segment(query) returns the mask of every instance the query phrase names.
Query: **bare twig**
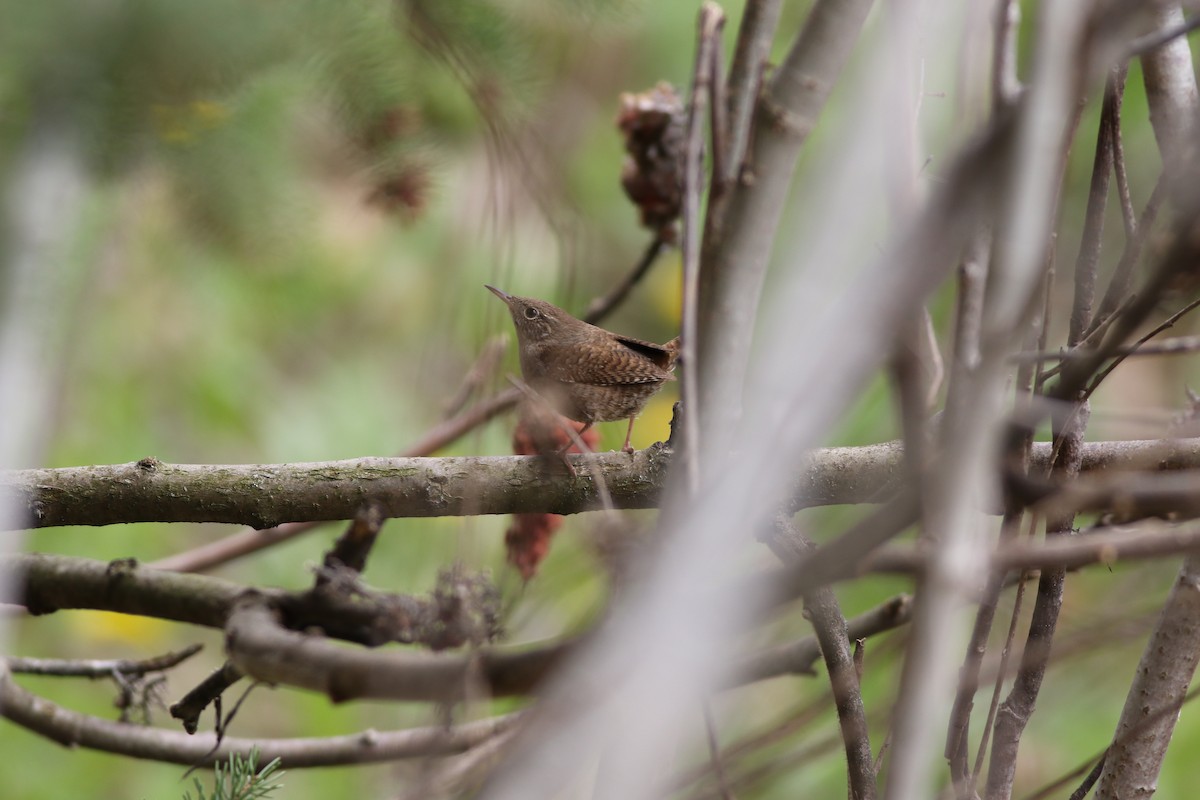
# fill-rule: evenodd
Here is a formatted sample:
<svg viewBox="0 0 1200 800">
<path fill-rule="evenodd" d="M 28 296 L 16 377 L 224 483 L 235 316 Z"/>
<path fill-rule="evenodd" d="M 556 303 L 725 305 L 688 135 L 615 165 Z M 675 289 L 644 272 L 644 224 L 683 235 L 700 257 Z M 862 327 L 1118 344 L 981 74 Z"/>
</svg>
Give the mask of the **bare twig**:
<svg viewBox="0 0 1200 800">
<path fill-rule="evenodd" d="M 846 752 L 849 793 L 852 800 L 872 800 L 876 795 L 876 776 L 861 690 L 850 647 L 847 623 L 836 597 L 831 589 L 822 586 L 805 594 L 805 610 L 814 627 L 828 671 Z M 816 549 L 816 545 L 786 517 L 780 516 L 776 522 L 774 536 L 767 542 L 784 564 L 798 564 Z"/>
<path fill-rule="evenodd" d="M 140 675 L 168 670 L 199 652 L 204 647 L 198 643 L 181 650 L 146 659 L 91 659 L 85 660 L 28 658 L 11 656 L 3 659 L 11 673 L 66 677 L 108 678 L 116 674 L 127 675 Z"/>
<path fill-rule="evenodd" d="M 225 691 L 243 678 L 243 673 L 227 661 L 221 667 L 211 673 L 195 687 L 187 692 L 179 701 L 171 705 L 169 711 L 172 717 L 181 721 L 185 731 L 190 735 L 195 734 L 198 729 L 200 716 L 209 705 L 219 701 Z"/>
<path fill-rule="evenodd" d="M 1200 549 L 1200 525 L 1192 524 L 1178 527 L 1147 525 L 1140 529 L 1053 540 L 1039 544 L 1016 543 L 996 549 L 989 558 L 989 567 L 998 570 L 1025 571 L 1048 570 L 1071 570 L 1094 564 L 1109 564 L 1156 559 L 1193 553 Z M 885 547 L 860 561 L 857 574 L 876 573 L 919 574 L 927 568 L 927 559 L 933 554 L 929 549 L 918 547 Z"/>
<path fill-rule="evenodd" d="M 724 13 L 713 3 L 707 2 L 702 7 L 699 17 L 698 45 L 688 115 L 684 179 L 683 224 L 683 315 L 681 341 L 681 356 L 684 366 L 682 388 L 684 413 L 683 420 L 683 445 L 684 469 L 689 493 L 698 492 L 700 483 L 699 452 L 701 419 L 712 411 L 700 402 L 698 368 L 700 255 L 700 195 L 702 182 L 703 144 L 702 134 L 705 105 L 712 102 L 712 80 L 722 78 L 712 66 L 720 48 L 720 36 L 725 20 Z M 718 173 L 718 166 L 714 162 L 714 173 Z"/>
<path fill-rule="evenodd" d="M 1157 307 L 1164 293 L 1177 275 L 1191 268 L 1200 252 L 1200 243 L 1195 242 L 1185 230 L 1177 230 L 1168 248 L 1149 276 L 1140 293 L 1134 296 L 1116 317 L 1100 344 L 1080 357 L 1062 363 L 1058 380 L 1046 393 L 1054 399 L 1074 401 L 1093 379 L 1096 371 L 1110 358 L 1113 351 L 1123 345 Z M 1142 226 L 1138 239 L 1147 232 Z"/>
<path fill-rule="evenodd" d="M 581 319 L 591 324 L 598 324 L 623 302 L 629 293 L 644 277 L 656 261 L 666 244 L 659 232 L 655 232 L 639 260 L 625 277 L 605 294 L 592 300 Z"/>
<path fill-rule="evenodd" d="M 1067 800 L 1084 800 L 1091 789 L 1099 779 L 1102 773 L 1104 765 L 1107 759 L 1107 753 L 1106 753 L 1098 759 L 1092 769 L 1081 784 L 1071 795 Z"/>
<path fill-rule="evenodd" d="M 1130 59 L 1147 55 L 1160 47 L 1188 34 L 1200 27 L 1200 16 L 1194 16 L 1190 19 L 1177 23 L 1172 27 L 1149 34 L 1137 39 L 1130 43 L 1126 53 L 1126 58 Z"/>
<path fill-rule="evenodd" d="M 979 677 L 997 606 L 998 598 L 1006 576 L 998 572 L 992 572 L 983 590 L 958 680 L 958 687 L 950 715 L 944 755 L 948 760 L 958 797 L 970 797 L 974 787 L 967 782 L 972 778 L 968 760 L 970 716 L 974 706 L 974 697 L 979 685 Z M 1020 522 L 1020 515 L 1009 512 L 1004 517 L 1001 524 L 1000 542 L 1011 541 Z"/>
<path fill-rule="evenodd" d="M 318 571 L 316 583 L 317 590 L 330 583 L 332 578 L 328 571 L 343 569 L 359 574 L 365 569 L 366 561 L 384 522 L 380 509 L 375 505 L 368 505 L 357 514 L 341 537 L 336 541 L 334 547 L 326 553 L 323 562 L 324 571 Z"/>
<path fill-rule="evenodd" d="M 1081 341 L 1091 321 L 1110 177 L 1113 173 L 1116 130 L 1119 125 L 1119 110 L 1125 82 L 1125 69 L 1119 68 L 1110 72 L 1106 84 L 1083 229 L 1075 267 L 1075 289 L 1068 336 L 1068 347 L 1074 347 Z"/>
<path fill-rule="evenodd" d="M 1187 304 L 1184 308 L 1173 314 L 1166 320 L 1142 336 L 1132 345 L 1126 348 L 1110 348 L 1113 359 L 1108 365 L 1098 371 L 1084 392 L 1084 397 L 1090 397 L 1106 377 L 1129 356 L 1136 354 L 1143 345 L 1158 334 L 1173 327 L 1176 322 L 1191 311 L 1200 306 L 1200 298 Z"/>
<path fill-rule="evenodd" d="M 729 137 L 724 162 L 727 171 L 716 174 L 716 180 L 721 186 L 734 182 L 741 172 L 751 131 L 752 114 L 758 99 L 760 80 L 767 60 L 782 7 L 782 0 L 752 0 L 746 3 L 728 79 L 727 114 Z"/>
<path fill-rule="evenodd" d="M 1127 237 L 1121 256 L 1087 333 L 1080 345 L 1093 346 L 1098 339 L 1115 320 L 1118 312 L 1123 310 L 1122 304 L 1128 302 L 1128 294 L 1133 278 L 1134 269 L 1141 255 L 1162 204 L 1166 198 L 1167 172 L 1162 172 L 1136 224 L 1134 235 Z"/>
<path fill-rule="evenodd" d="M 199 761 L 206 767 L 227 759 L 234 753 L 246 756 L 255 748 L 266 761 L 280 758 L 288 769 L 378 762 L 463 752 L 515 724 L 522 715 L 514 714 L 448 728 L 442 726 L 395 731 L 367 731 L 344 736 L 317 738 L 275 739 L 226 737 L 217 748 L 215 734 L 189 734 L 132 724 L 114 722 L 68 710 L 19 687 L 4 668 L 0 668 L 0 716 L 36 733 L 66 746 L 81 747 L 133 757 L 193 766 Z"/>
<path fill-rule="evenodd" d="M 769 746 L 778 744 L 781 740 L 805 730 L 822 718 L 832 699 L 830 692 L 824 692 L 806 701 L 794 710 L 789 710 L 777 720 L 765 726 L 763 730 L 745 734 L 740 739 L 722 749 L 722 759 L 729 764 L 738 764 L 757 751 Z M 712 774 L 711 765 L 706 762 L 674 775 L 667 784 L 672 791 L 684 791 Z M 836 735 L 829 740 L 828 751 L 832 752 L 838 748 L 840 736 Z M 693 792 L 692 797 L 698 796 Z"/>
<path fill-rule="evenodd" d="M 725 20 L 724 13 L 716 3 L 711 3 L 712 10 L 707 6 L 702 7 L 702 33 L 715 40 L 707 60 L 707 93 L 709 97 L 710 120 L 711 166 L 710 198 L 715 193 L 727 191 L 729 187 L 720 181 L 720 177 L 737 168 L 724 163 L 730 156 L 729 134 L 727 116 L 727 102 L 721 38 Z M 701 223 L 698 218 L 694 221 L 699 232 Z M 696 241 L 701 241 L 698 234 Z"/>
<path fill-rule="evenodd" d="M 992 733 L 995 729 L 995 721 L 999 710 L 1003 685 L 1008 672 L 1008 665 L 1013 653 L 1019 621 L 1027 584 L 1024 573 L 1018 579 L 1010 622 L 1001 652 L 1000 661 L 993 684 L 987 715 L 971 772 L 969 786 L 973 792 L 978 783 L 988 750 Z M 1030 518 L 1030 531 L 1037 527 L 1038 519 L 1036 516 Z"/>
<path fill-rule="evenodd" d="M 1006 380 L 1005 354 L 1016 346 L 1011 333 L 1022 330 L 1046 268 L 1046 253 L 1073 121 L 1074 102 L 1080 77 L 1074 66 L 1074 54 L 1084 31 L 1074 9 L 1058 5 L 1039 9 L 1047 38 L 1039 41 L 1031 89 L 1015 113 L 1016 132 L 1009 161 L 1010 177 L 1004 181 L 997 230 L 1003 244 L 989 279 L 983 319 L 981 364 L 971 377 L 958 386 L 940 430 L 943 450 L 925 490 L 923 522 L 925 535 L 940 542 L 918 591 L 912 636 L 893 717 L 894 743 L 887 781 L 887 793 L 901 798 L 929 795 L 929 748 L 935 735 L 933 709 L 938 708 L 948 685 L 955 601 L 986 580 L 984 552 L 975 498 L 985 491 L 1004 415 L 998 401 Z"/>
<path fill-rule="evenodd" d="M 702 709 L 710 758 L 710 763 L 717 780 L 718 787 L 722 800 L 736 800 L 729 785 L 720 751 L 720 746 L 710 704 L 706 699 L 702 704 Z"/>
<path fill-rule="evenodd" d="M 1123 66 L 1115 70 L 1119 83 L 1114 87 L 1116 96 L 1113 104 L 1108 103 L 1108 86 L 1106 92 L 1104 109 L 1109 113 L 1107 124 L 1112 134 L 1113 166 L 1118 198 L 1122 214 L 1122 219 L 1127 240 L 1137 235 L 1137 221 L 1128 180 L 1124 150 L 1121 122 L 1121 109 L 1124 93 L 1124 85 L 1127 74 L 1127 66 Z"/>
<path fill-rule="evenodd" d="M 1128 358 L 1133 357 L 1187 355 L 1200 351 L 1200 335 L 1166 338 L 1154 343 L 1137 343 L 1113 349 L 1113 357 Z M 1073 358 L 1078 358 L 1081 354 L 1076 351 L 1052 352 L 1025 351 L 1014 355 L 1012 361 L 1025 363 L 1067 360 Z"/>
<path fill-rule="evenodd" d="M 501 334 L 491 338 L 485 343 L 475 361 L 464 376 L 457 392 L 445 405 L 444 416 L 451 417 L 458 415 L 471 397 L 479 388 L 486 381 L 493 375 L 498 367 L 510 340 L 506 334 Z"/>
</svg>

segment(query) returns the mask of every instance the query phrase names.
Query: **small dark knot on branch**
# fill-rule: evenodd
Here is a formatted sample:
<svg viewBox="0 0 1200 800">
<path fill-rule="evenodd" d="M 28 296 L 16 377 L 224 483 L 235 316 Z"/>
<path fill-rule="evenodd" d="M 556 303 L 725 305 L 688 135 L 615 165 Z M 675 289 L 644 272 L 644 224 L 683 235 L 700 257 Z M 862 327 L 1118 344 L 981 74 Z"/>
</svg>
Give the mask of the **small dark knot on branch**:
<svg viewBox="0 0 1200 800">
<path fill-rule="evenodd" d="M 136 465 L 139 470 L 146 472 L 156 472 L 162 462 L 156 458 L 151 456 L 143 458 L 136 462 Z"/>
<path fill-rule="evenodd" d="M 135 571 L 139 565 L 137 558 L 120 558 L 109 562 L 106 569 L 106 573 L 109 578 L 118 579 Z"/>
</svg>

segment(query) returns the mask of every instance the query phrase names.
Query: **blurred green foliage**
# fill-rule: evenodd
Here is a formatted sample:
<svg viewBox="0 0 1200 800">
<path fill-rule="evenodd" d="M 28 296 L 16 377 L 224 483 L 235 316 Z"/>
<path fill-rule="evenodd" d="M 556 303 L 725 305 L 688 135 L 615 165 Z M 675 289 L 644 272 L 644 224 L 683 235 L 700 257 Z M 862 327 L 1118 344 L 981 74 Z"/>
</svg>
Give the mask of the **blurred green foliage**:
<svg viewBox="0 0 1200 800">
<path fill-rule="evenodd" d="M 486 281 L 577 310 L 632 266 L 648 238 L 618 186 L 622 146 L 612 123 L 618 94 L 668 80 L 683 86 L 691 69 L 695 4 L 619 0 L 425 1 L 126 0 L 104 3 L 0 1 L 0 178 L 6 178 L 24 143 L 48 116 L 80 132 L 95 177 L 64 302 L 71 325 L 58 373 L 47 466 L 123 462 L 151 455 L 173 462 L 281 462 L 392 454 L 437 422 L 485 339 L 510 329 L 504 309 L 481 286 Z M 375 587 L 419 593 L 431 589 L 438 569 L 454 560 L 492 572 L 505 593 L 512 641 L 528 641 L 583 627 L 600 611 L 605 586 L 587 517 L 568 521 L 537 578 L 526 585 L 504 563 L 502 518 L 392 520 L 365 575 Z M 1144 637 L 1111 621 L 1143 618 L 1171 584 L 1170 564 L 1091 572 L 1070 580 L 1064 631 L 1104 630 L 1106 649 L 1055 666 L 1024 748 L 1036 755 L 1018 785 L 1034 788 L 1104 746 Z M 186 789 L 181 768 L 59 748 L 8 724 L 0 724 L 0 794 L 24 800 L 69 796 L 176 798 Z M 106 614 L 62 613 L 14 622 L 14 650 L 36 656 L 138 658 L 202 640 L 206 654 L 171 674 L 168 702 L 220 662 L 220 634 Z M 442 715 L 424 706 L 337 705 L 301 692 L 258 689 L 236 722 L 236 736 L 310 736 L 435 723 Z M 748 767 L 796 758 L 739 797 L 829 797 L 844 794 L 844 770 L 833 711 L 826 705 L 745 760 Z M 135 525 L 34 531 L 29 548 L 91 557 L 155 559 L 230 532 L 219 526 Z M 716 700 L 723 741 L 734 741 L 804 715 L 827 691 L 822 680 L 795 676 L 733 691 Z M 640 338 L 664 340 L 677 332 L 679 263 L 672 253 L 607 325 Z M 283 799 L 391 796 L 415 765 L 291 771 Z M 302 587 L 337 528 L 330 527 L 219 571 L 245 583 Z M 1097 396 L 1094 436 L 1137 435 L 1104 407 L 1169 407 L 1181 399 L 1182 372 L 1138 366 L 1162 391 L 1115 381 Z M 884 740 L 903 631 L 868 642 L 864 690 L 876 747 Z M 1068 170 L 1058 262 L 1072 263 L 1096 130 L 1094 101 L 1087 110 Z M 860 444 L 892 438 L 897 432 L 887 380 L 876 379 L 829 443 Z M 1137 69 L 1130 73 L 1125 135 L 1135 197 L 1145 199 L 1157 170 Z M 111 696 L 102 684 L 31 678 L 21 682 L 71 708 L 108 716 Z M 848 616 L 863 611 L 910 585 L 888 577 L 838 589 Z M 454 444 L 447 453 L 507 453 L 510 422 L 502 419 Z M 822 145 L 850 123 L 836 98 L 801 162 L 800 180 L 820 166 Z M 672 395 L 664 392 L 634 429 L 637 445 L 665 439 Z M 799 518 L 821 540 L 842 529 L 861 509 L 816 509 Z M 746 639 L 763 644 L 809 633 L 800 613 L 786 613 Z M 930 307 L 940 332 L 952 324 L 954 293 L 948 285 Z M 777 54 L 809 6 L 787 3 Z M 941 127 L 954 119 L 936 94 L 953 88 L 930 86 L 926 103 Z M 1186 759 L 1172 755 L 1162 786 L 1185 786 Z M 1200 729 L 1186 711 L 1173 754 L 1195 743 Z M 623 425 L 604 425 L 605 447 L 619 445 Z M 747 553 L 748 566 L 768 566 L 772 558 L 759 547 Z M 1116 243 L 1120 220 L 1113 209 L 1108 228 Z M 506 385 L 499 374 L 482 391 Z M 680 759 L 703 763 L 701 750 Z"/>
</svg>

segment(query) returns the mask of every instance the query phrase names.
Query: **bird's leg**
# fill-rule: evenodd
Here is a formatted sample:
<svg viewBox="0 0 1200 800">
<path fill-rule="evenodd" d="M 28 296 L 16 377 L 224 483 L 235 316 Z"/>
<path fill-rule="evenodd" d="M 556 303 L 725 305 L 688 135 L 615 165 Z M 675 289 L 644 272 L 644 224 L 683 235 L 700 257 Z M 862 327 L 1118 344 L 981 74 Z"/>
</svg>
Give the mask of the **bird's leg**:
<svg viewBox="0 0 1200 800">
<path fill-rule="evenodd" d="M 565 423 L 565 419 L 560 418 L 561 431 L 567 436 L 567 442 L 555 452 L 572 477 L 577 477 L 577 471 L 568 459 L 567 452 L 572 446 L 578 444 L 580 452 L 587 453 L 591 452 L 587 445 L 582 439 L 582 435 L 591 428 L 593 423 L 589 421 L 577 432 L 572 432 L 572 427 Z"/>
<path fill-rule="evenodd" d="M 630 441 L 633 425 L 636 418 L 636 415 L 630 417 L 626 435 L 622 449 L 622 451 L 628 454 L 635 452 L 634 448 L 631 446 Z"/>
<path fill-rule="evenodd" d="M 565 463 L 565 455 L 568 450 L 577 443 L 584 449 L 580 452 L 591 452 L 582 439 L 582 435 L 592 427 L 593 422 L 589 421 L 572 436 L 570 431 L 565 424 L 562 429 L 567 438 L 567 443 L 558 449 L 557 455 L 564 457 Z"/>
</svg>

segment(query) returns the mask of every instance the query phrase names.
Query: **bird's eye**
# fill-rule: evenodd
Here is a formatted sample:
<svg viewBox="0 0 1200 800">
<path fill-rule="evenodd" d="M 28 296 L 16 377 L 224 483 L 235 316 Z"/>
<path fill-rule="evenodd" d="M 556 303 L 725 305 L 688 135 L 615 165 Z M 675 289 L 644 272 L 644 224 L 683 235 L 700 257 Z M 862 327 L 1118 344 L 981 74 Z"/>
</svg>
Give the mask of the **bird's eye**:
<svg viewBox="0 0 1200 800">
<path fill-rule="evenodd" d="M 539 310 L 533 307 L 526 307 L 524 310 L 524 315 L 526 319 L 531 320 L 537 319 L 540 315 Z"/>
</svg>

